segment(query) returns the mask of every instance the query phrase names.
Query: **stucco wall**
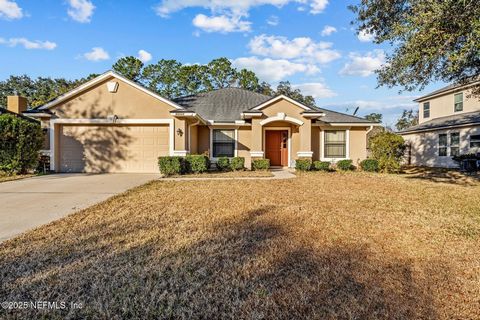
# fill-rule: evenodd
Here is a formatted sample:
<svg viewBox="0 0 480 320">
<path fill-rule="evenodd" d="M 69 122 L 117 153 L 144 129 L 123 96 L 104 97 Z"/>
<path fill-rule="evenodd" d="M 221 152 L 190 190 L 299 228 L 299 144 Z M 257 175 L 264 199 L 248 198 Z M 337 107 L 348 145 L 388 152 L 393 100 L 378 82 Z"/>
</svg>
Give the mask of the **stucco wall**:
<svg viewBox="0 0 480 320">
<path fill-rule="evenodd" d="M 480 99 L 477 97 L 468 97 L 471 91 L 472 90 L 460 90 L 458 91 L 423 101 L 419 103 L 419 121 L 420 123 L 440 117 L 449 116 L 454 114 L 458 114 L 480 110 Z M 454 112 L 454 94 L 458 93 L 463 92 L 463 111 L 458 112 Z M 430 118 L 423 118 L 423 102 L 430 102 Z"/>
<path fill-rule="evenodd" d="M 208 127 L 206 126 L 198 126 L 198 151 L 197 149 L 198 154 L 210 153 L 210 132 Z"/>
<path fill-rule="evenodd" d="M 192 126 L 190 126 L 190 131 L 189 129 L 190 134 L 189 139 L 189 150 L 191 154 L 198 154 L 198 126 L 194 125 Z"/>
<path fill-rule="evenodd" d="M 402 136 L 410 146 L 410 160 L 412 165 L 435 167 L 457 167 L 457 163 L 452 160 L 450 155 L 450 151 L 448 149 L 448 156 L 438 156 L 438 145 L 439 139 L 438 135 L 444 133 L 449 134 L 453 132 L 460 132 L 460 144 L 459 146 L 460 154 L 480 152 L 480 148 L 470 148 L 470 135 L 480 135 L 480 126 L 472 126 L 463 128 L 443 130 L 439 130 L 405 135 Z M 448 136 L 448 140 L 450 140 L 450 136 Z"/>
<path fill-rule="evenodd" d="M 251 144 L 251 128 L 249 127 L 240 127 L 237 132 L 237 155 L 240 157 L 244 157 L 245 159 L 245 167 L 247 168 L 251 168 L 250 146 Z"/>
<path fill-rule="evenodd" d="M 351 127 L 350 130 L 349 148 L 350 152 L 350 158 L 356 166 L 360 161 L 366 159 L 367 155 L 367 143 L 366 134 L 367 128 L 363 127 Z"/>
</svg>

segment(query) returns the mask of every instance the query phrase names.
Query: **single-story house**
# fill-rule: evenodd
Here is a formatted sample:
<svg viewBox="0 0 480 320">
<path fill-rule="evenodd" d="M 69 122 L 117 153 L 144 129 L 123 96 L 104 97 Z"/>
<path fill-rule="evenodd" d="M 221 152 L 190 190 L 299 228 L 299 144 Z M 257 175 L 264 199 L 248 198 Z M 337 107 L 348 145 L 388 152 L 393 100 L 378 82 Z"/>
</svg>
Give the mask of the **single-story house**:
<svg viewBox="0 0 480 320">
<path fill-rule="evenodd" d="M 451 158 L 456 155 L 480 153 L 480 98 L 472 94 L 472 86 L 479 84 L 479 80 L 463 85 L 449 85 L 414 100 L 419 104 L 419 124 L 406 129 L 399 132 L 408 144 L 407 157 L 407 162 L 412 165 L 453 168 L 458 167 L 458 163 Z"/>
<path fill-rule="evenodd" d="M 207 154 L 213 162 L 220 157 L 244 157 L 248 168 L 251 164 L 251 160 L 257 158 L 269 158 L 272 166 L 293 167 L 296 159 L 305 158 L 314 160 L 337 161 L 341 159 L 351 159 L 355 164 L 367 157 L 367 132 L 379 124 L 358 117 L 324 109 L 307 106 L 283 95 L 273 97 L 237 88 L 225 88 L 169 100 L 116 73 L 109 71 L 87 82 L 75 89 L 36 109 L 26 111 L 22 113 L 40 120 L 47 133 L 46 153 L 50 154 L 51 170 L 58 172 L 158 172 L 157 161 L 159 156 L 185 156 L 189 154 Z"/>
</svg>

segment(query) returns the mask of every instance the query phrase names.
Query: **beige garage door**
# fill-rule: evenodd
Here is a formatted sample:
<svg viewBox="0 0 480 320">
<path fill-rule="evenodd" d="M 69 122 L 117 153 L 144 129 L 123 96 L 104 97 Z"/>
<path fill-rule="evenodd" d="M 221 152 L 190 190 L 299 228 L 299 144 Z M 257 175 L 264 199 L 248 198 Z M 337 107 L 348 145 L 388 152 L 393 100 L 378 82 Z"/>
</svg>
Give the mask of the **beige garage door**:
<svg viewBox="0 0 480 320">
<path fill-rule="evenodd" d="M 169 125 L 144 125 L 140 126 L 124 125 L 104 125 L 88 126 L 62 125 L 59 131 L 59 150 L 60 172 L 115 172 L 120 173 L 125 172 L 143 172 L 147 173 L 158 172 L 157 157 L 169 155 Z"/>
</svg>

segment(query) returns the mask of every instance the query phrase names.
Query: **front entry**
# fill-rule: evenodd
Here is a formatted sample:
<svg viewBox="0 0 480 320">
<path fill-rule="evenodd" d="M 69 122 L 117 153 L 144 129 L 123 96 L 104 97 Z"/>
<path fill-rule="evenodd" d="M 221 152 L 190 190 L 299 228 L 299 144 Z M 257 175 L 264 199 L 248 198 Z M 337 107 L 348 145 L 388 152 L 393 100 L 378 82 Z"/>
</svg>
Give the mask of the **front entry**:
<svg viewBox="0 0 480 320">
<path fill-rule="evenodd" d="M 284 167 L 288 166 L 288 130 L 265 130 L 265 157 L 270 160 L 270 166 L 280 166 Z"/>
</svg>

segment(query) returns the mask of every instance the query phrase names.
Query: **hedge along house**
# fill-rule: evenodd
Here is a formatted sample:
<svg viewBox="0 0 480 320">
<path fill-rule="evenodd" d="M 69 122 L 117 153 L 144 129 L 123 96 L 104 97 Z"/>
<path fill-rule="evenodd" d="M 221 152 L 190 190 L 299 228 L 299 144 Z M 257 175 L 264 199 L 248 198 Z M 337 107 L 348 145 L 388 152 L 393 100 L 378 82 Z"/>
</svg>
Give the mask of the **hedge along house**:
<svg viewBox="0 0 480 320">
<path fill-rule="evenodd" d="M 244 157 L 247 168 L 251 166 L 251 160 L 257 158 L 269 158 L 272 166 L 292 167 L 298 158 L 308 158 L 314 160 L 336 161 L 342 159 L 352 159 L 355 163 L 367 157 L 366 134 L 377 124 L 364 119 L 324 109 L 306 106 L 283 95 L 272 97 L 236 88 L 226 88 L 170 100 L 166 99 L 131 81 L 113 72 L 109 71 L 44 105 L 23 114 L 40 119 L 47 132 L 46 139 L 51 160 L 51 170 L 58 172 L 158 172 L 157 161 L 159 156 L 184 156 L 188 154 L 208 154 L 213 161 L 220 157 Z"/>
</svg>

